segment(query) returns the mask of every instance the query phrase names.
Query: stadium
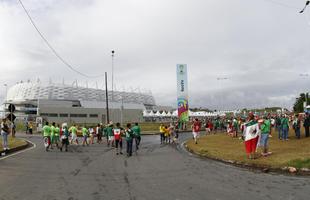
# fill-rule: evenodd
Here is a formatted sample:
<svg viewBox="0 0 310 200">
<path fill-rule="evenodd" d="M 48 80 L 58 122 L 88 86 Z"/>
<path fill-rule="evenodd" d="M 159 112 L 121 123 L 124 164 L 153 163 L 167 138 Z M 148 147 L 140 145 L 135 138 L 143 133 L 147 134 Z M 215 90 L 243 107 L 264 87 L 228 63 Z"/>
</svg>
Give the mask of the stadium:
<svg viewBox="0 0 310 200">
<path fill-rule="evenodd" d="M 50 83 L 45 84 L 38 80 L 18 83 L 8 89 L 5 103 L 7 111 L 7 105 L 14 104 L 16 108 L 15 114 L 17 118 L 29 121 L 34 121 L 39 118 L 45 121 L 60 123 L 64 122 L 73 123 L 92 123 L 107 122 L 106 104 L 106 91 L 101 89 L 97 89 L 78 86 L 77 82 L 71 85 Z M 139 122 L 143 120 L 143 110 L 151 110 L 156 106 L 154 98 L 151 93 L 116 91 L 108 91 L 109 120 L 116 122 Z"/>
</svg>

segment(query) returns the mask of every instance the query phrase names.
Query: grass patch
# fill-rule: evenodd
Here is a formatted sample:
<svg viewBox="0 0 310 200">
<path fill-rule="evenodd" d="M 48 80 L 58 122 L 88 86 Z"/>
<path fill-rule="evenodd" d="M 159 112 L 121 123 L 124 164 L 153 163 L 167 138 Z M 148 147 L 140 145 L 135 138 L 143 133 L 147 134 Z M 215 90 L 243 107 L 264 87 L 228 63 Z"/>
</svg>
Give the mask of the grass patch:
<svg viewBox="0 0 310 200">
<path fill-rule="evenodd" d="M 20 146 L 26 145 L 28 143 L 24 140 L 19 138 L 13 138 L 10 136 L 9 135 L 8 141 L 9 147 L 10 149 Z M 0 151 L 4 150 L 3 149 L 2 142 L 2 136 L 0 139 Z"/>
<path fill-rule="evenodd" d="M 288 163 L 289 166 L 293 166 L 293 167 L 301 169 L 299 168 L 306 168 L 310 169 L 310 160 L 309 158 L 307 159 L 299 159 L 293 160 Z"/>
<path fill-rule="evenodd" d="M 236 138 L 232 138 L 228 136 L 224 133 L 219 133 L 214 135 L 202 136 L 196 145 L 193 140 L 187 141 L 187 146 L 196 153 L 212 158 L 217 159 L 238 161 L 239 163 L 248 164 L 252 164 L 260 166 L 275 168 L 280 168 L 284 167 L 291 166 L 298 168 L 310 168 L 310 138 L 303 138 L 299 140 L 295 138 L 293 131 L 291 130 L 289 134 L 289 141 L 282 141 L 277 139 L 277 133 L 272 133 L 273 137 L 269 139 L 269 143 L 270 149 L 268 150 L 273 152 L 272 156 L 266 157 L 261 157 L 257 159 L 253 160 L 248 160 L 245 151 L 245 146 L 243 141 Z M 262 149 L 258 149 L 258 153 L 260 153 Z"/>
</svg>

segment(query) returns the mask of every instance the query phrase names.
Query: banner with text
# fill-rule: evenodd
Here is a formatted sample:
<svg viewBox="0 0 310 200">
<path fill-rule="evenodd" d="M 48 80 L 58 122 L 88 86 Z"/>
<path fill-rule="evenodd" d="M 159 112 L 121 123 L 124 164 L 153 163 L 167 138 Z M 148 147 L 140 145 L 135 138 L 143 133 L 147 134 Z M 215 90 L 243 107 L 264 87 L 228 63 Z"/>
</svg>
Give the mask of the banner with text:
<svg viewBox="0 0 310 200">
<path fill-rule="evenodd" d="M 178 117 L 181 122 L 184 122 L 189 121 L 189 115 L 188 96 L 188 90 L 187 71 L 187 65 L 185 64 L 177 64 L 177 93 L 178 113 Z"/>
</svg>

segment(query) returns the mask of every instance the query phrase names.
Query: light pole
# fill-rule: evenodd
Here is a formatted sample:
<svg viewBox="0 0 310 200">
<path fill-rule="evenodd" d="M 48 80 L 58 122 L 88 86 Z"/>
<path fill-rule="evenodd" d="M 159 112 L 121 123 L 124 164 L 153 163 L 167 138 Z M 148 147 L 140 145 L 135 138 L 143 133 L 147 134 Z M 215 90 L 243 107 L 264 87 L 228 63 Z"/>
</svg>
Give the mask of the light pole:
<svg viewBox="0 0 310 200">
<path fill-rule="evenodd" d="M 106 123 L 109 124 L 109 110 L 108 99 L 108 95 L 107 80 L 107 72 L 105 72 L 105 88 L 106 92 L 105 90 L 106 96 Z"/>
<path fill-rule="evenodd" d="M 113 50 L 111 51 L 112 55 L 111 53 L 112 63 L 112 68 L 111 77 L 112 75 L 111 80 L 112 84 L 111 91 L 112 92 L 111 95 L 112 96 L 111 99 L 112 104 L 111 105 L 111 120 L 114 120 L 114 105 L 113 107 L 114 101 L 114 55 L 115 51 Z"/>
<path fill-rule="evenodd" d="M 112 88 L 111 86 L 112 90 L 111 88 L 112 94 L 112 102 L 114 99 L 114 55 L 115 51 L 113 50 L 110 52 L 112 53 L 111 58 L 112 56 L 112 75 L 111 73 L 112 77 L 112 81 L 111 79 L 112 84 Z"/>
</svg>

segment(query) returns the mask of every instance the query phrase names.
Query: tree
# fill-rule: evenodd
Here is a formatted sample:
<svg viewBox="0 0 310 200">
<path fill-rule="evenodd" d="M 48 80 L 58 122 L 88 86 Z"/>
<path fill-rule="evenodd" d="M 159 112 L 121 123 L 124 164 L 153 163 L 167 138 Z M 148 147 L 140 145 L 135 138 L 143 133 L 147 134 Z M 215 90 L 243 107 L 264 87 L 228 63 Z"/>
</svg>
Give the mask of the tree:
<svg viewBox="0 0 310 200">
<path fill-rule="evenodd" d="M 299 97 L 297 98 L 296 99 L 296 100 L 293 107 L 295 113 L 305 112 L 304 111 L 304 103 L 307 99 L 307 101 L 306 105 L 309 105 L 310 100 L 309 98 L 309 94 L 308 93 L 304 94 L 306 93 L 301 93 Z"/>
</svg>

